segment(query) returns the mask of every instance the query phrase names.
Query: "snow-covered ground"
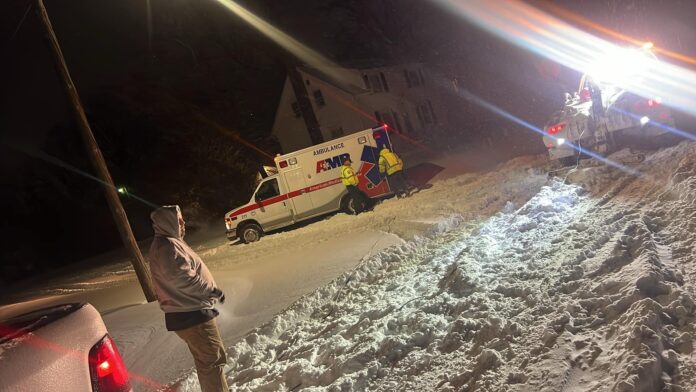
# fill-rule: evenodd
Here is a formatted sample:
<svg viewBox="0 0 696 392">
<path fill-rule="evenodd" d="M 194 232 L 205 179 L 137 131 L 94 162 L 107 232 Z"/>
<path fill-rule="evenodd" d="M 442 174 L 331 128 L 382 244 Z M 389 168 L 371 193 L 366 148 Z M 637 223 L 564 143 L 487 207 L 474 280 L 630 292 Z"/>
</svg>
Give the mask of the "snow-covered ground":
<svg viewBox="0 0 696 392">
<path fill-rule="evenodd" d="M 692 354 L 696 268 L 693 262 L 696 218 L 696 143 L 686 143 L 646 155 L 645 162 L 628 164 L 643 175 L 639 177 L 587 161 L 554 179 L 547 179 L 544 157 L 519 157 L 486 173 L 461 174 L 460 169 L 468 167 L 466 157 L 452 155 L 441 160 L 447 168 L 430 187 L 406 199 L 392 199 L 359 216 L 338 215 L 297 229 L 271 235 L 252 245 L 230 246 L 220 239 L 203 243 L 196 247 L 229 298 L 218 321 L 229 353 L 228 378 L 235 391 L 395 391 L 663 391 L 690 391 L 696 383 L 696 369 Z M 136 390 L 152 390 L 171 383 L 179 391 L 199 391 L 189 353 L 174 334 L 165 332 L 161 313 L 155 304 L 139 304 L 142 298 L 130 271 L 112 270 L 105 289 L 113 298 L 135 298 L 103 304 L 104 318 L 134 376 Z M 87 283 L 58 286 L 86 295 L 104 274 L 95 272 Z M 629 161 L 626 150 L 613 155 L 612 159 Z M 105 300 L 95 291 L 94 300 Z"/>
<path fill-rule="evenodd" d="M 693 262 L 696 209 L 696 146 L 691 142 L 657 152 L 631 167 L 644 174 L 638 177 L 588 161 L 562 179 L 549 180 L 539 189 L 535 169 L 525 170 L 522 160 L 513 161 L 492 173 L 451 178 L 406 201 L 394 200 L 359 219 L 378 222 L 384 211 L 400 204 L 392 218 L 396 221 L 405 216 L 439 213 L 441 218 L 422 233 L 363 260 L 358 267 L 302 299 L 268 323 L 254 330 L 229 350 L 229 379 L 235 390 L 274 391 L 306 390 L 353 391 L 363 390 L 524 391 L 691 391 L 696 383 L 692 346 L 696 273 Z M 183 382 L 183 390 L 196 390 L 194 376 Z M 615 154 L 612 159 L 623 160 L 626 151 Z"/>
</svg>

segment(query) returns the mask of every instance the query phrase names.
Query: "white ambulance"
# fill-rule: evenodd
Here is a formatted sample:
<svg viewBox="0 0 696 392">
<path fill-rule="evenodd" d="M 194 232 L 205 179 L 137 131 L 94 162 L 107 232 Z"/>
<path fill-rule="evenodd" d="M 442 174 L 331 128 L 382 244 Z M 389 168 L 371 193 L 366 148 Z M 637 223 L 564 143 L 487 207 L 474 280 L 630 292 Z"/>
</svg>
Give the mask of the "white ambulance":
<svg viewBox="0 0 696 392">
<path fill-rule="evenodd" d="M 392 149 L 386 126 L 369 129 L 274 158 L 277 174 L 264 178 L 259 184 L 248 203 L 227 213 L 225 219 L 227 239 L 233 241 L 238 238 L 245 243 L 257 241 L 264 233 L 291 225 L 295 223 L 321 215 L 341 210 L 354 214 L 353 199 L 349 195 L 340 178 L 342 162 L 346 157 L 350 157 L 354 169 L 359 179 L 359 187 L 369 198 L 378 198 L 391 194 L 385 175 L 379 173 L 378 164 L 379 152 L 384 145 Z"/>
</svg>

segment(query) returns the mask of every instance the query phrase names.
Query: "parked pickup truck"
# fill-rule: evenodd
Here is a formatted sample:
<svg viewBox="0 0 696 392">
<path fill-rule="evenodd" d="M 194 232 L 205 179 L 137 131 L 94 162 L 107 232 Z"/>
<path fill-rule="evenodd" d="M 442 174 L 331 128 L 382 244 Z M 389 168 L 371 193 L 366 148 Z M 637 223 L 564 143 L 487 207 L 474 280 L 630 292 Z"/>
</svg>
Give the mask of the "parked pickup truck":
<svg viewBox="0 0 696 392">
<path fill-rule="evenodd" d="M 100 314 L 90 305 L 73 303 L 45 308 L 0 321 L 0 391 L 59 391 L 127 392 L 132 391 L 127 370 L 113 341 L 108 334 Z"/>
</svg>

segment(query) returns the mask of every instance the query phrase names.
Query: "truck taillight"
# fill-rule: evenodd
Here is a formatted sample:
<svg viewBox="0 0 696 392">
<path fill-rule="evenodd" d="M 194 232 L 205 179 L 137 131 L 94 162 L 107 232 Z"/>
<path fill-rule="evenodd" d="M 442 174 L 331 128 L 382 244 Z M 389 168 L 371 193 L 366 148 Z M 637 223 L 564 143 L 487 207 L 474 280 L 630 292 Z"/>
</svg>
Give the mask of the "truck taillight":
<svg viewBox="0 0 696 392">
<path fill-rule="evenodd" d="M 649 108 L 653 108 L 659 106 L 660 104 L 659 100 L 655 99 L 650 99 L 647 101 L 647 105 Z"/>
<path fill-rule="evenodd" d="M 562 130 L 566 127 L 566 124 L 564 123 L 560 123 L 555 125 L 549 126 L 547 130 L 549 134 L 554 135 L 552 134 L 556 134 Z"/>
<path fill-rule="evenodd" d="M 96 392 L 126 392 L 131 390 L 128 372 L 124 363 L 113 341 L 109 335 L 106 335 L 100 342 L 93 346 L 89 353 L 89 365 L 93 391 Z"/>
</svg>

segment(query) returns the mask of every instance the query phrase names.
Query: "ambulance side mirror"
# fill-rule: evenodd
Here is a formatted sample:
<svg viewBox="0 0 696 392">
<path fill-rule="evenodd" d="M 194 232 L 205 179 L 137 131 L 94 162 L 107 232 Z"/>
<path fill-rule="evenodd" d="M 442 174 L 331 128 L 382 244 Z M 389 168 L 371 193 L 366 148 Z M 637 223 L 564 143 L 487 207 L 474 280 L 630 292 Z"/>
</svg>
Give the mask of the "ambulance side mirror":
<svg viewBox="0 0 696 392">
<path fill-rule="evenodd" d="M 260 203 L 261 201 L 261 200 L 258 194 L 255 194 L 254 197 L 254 199 L 256 203 Z"/>
</svg>

